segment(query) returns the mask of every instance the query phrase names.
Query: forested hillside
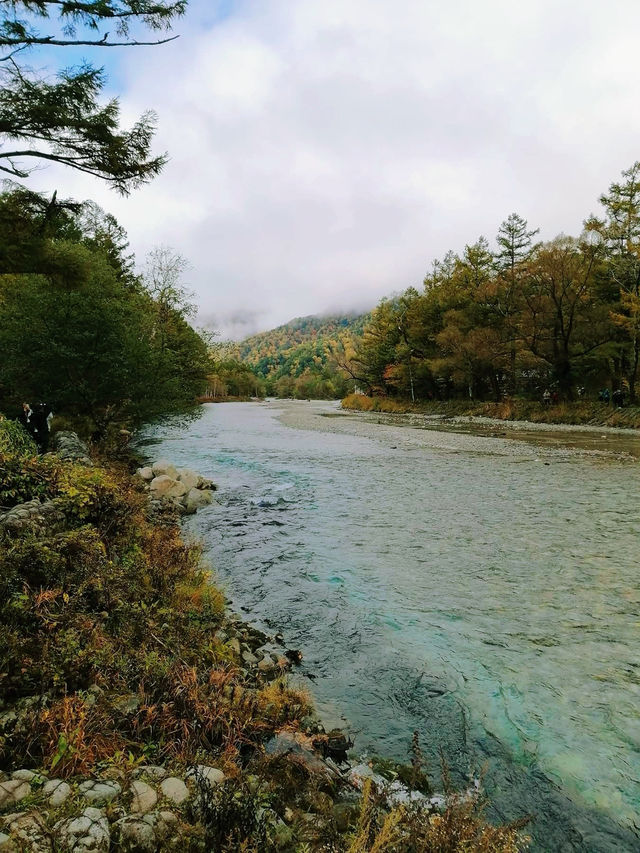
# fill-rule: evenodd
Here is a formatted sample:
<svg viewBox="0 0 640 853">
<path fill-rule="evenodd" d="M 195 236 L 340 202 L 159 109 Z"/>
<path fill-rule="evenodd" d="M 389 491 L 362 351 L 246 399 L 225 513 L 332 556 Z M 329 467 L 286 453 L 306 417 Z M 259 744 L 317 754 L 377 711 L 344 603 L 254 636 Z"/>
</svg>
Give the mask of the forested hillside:
<svg viewBox="0 0 640 853">
<path fill-rule="evenodd" d="M 361 336 L 369 315 L 352 315 L 298 318 L 273 330 L 252 336 L 237 346 L 237 357 L 247 365 L 264 381 L 266 393 L 285 397 L 316 398 L 336 398 L 353 389 L 353 383 L 341 365 L 348 361 L 353 354 L 354 344 Z"/>
</svg>

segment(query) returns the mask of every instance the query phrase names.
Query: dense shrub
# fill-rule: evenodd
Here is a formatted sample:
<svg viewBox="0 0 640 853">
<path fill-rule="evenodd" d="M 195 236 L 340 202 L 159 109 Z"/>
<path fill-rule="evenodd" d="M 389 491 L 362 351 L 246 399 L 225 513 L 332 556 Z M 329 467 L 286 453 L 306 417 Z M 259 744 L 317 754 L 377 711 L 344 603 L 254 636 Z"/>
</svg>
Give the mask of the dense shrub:
<svg viewBox="0 0 640 853">
<path fill-rule="evenodd" d="M 24 458 L 36 456 L 38 451 L 35 443 L 32 438 L 19 422 L 7 419 L 4 419 L 0 414 L 0 455 L 12 455 L 18 458 Z"/>
</svg>

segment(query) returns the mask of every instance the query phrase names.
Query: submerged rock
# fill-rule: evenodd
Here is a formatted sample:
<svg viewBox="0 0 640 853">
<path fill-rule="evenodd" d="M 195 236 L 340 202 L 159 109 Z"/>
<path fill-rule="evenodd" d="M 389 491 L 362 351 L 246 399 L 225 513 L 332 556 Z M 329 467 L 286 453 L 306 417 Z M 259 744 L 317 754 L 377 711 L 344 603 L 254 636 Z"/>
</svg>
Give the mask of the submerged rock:
<svg viewBox="0 0 640 853">
<path fill-rule="evenodd" d="M 212 492 L 208 490 L 202 490 L 195 488 L 191 488 L 187 494 L 184 502 L 186 511 L 190 514 L 194 513 L 199 509 L 207 505 L 211 504 L 213 499 Z"/>
</svg>

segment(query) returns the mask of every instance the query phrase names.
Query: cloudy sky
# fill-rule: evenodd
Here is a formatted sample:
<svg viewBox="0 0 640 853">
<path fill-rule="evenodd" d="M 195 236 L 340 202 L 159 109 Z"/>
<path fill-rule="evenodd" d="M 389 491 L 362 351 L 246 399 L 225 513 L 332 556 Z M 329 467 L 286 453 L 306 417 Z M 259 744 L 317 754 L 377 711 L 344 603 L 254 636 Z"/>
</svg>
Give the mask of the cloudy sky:
<svg viewBox="0 0 640 853">
<path fill-rule="evenodd" d="M 113 93 L 119 93 L 127 122 L 151 107 L 160 116 L 155 150 L 170 152 L 171 161 L 155 182 L 124 200 L 91 179 L 68 172 L 40 172 L 33 183 L 57 185 L 61 194 L 94 198 L 125 225 L 139 260 L 154 246 L 168 244 L 190 260 L 191 268 L 185 279 L 196 294 L 201 321 L 235 338 L 311 313 L 369 308 L 381 297 L 421 282 L 432 261 L 450 248 L 459 250 L 483 233 L 492 240 L 502 219 L 517 210 L 548 239 L 561 232 L 578 234 L 584 216 L 597 209 L 597 196 L 640 156 L 640 59 L 640 11 L 635 0 L 529 0 L 284 0 L 191 0 L 187 16 L 176 28 L 182 37 L 168 46 L 109 52 L 108 65 Z"/>
</svg>

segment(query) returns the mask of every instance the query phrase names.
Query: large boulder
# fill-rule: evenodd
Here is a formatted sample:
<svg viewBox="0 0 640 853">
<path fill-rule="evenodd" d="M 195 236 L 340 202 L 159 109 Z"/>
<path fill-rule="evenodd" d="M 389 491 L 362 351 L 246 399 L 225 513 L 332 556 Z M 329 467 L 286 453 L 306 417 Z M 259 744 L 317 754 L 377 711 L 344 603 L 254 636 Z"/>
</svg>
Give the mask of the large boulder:
<svg viewBox="0 0 640 853">
<path fill-rule="evenodd" d="M 176 498 L 182 498 L 187 492 L 185 485 L 169 475 L 162 474 L 155 477 L 150 484 L 150 488 L 153 497 L 169 499 Z"/>
<path fill-rule="evenodd" d="M 145 481 L 151 481 L 154 477 L 154 473 L 152 468 L 148 466 L 144 466 L 146 467 L 141 467 L 137 469 L 136 474 Z"/>
<path fill-rule="evenodd" d="M 146 822 L 141 818 L 131 815 L 123 818 L 116 822 L 116 826 L 119 837 L 119 842 L 118 849 L 127 853 L 155 853 L 158 847 L 153 826 Z"/>
<path fill-rule="evenodd" d="M 156 477 L 160 475 L 166 475 L 175 480 L 178 478 L 178 471 L 176 467 L 166 459 L 162 459 L 155 462 L 152 466 L 153 473 Z"/>
<path fill-rule="evenodd" d="M 192 489 L 197 487 L 200 477 L 197 473 L 190 469 L 182 468 L 184 469 L 178 469 L 178 475 L 177 479 L 185 485 L 187 492 L 188 492 Z"/>
<path fill-rule="evenodd" d="M 184 503 L 186 512 L 190 514 L 194 513 L 199 509 L 207 505 L 211 504 L 213 499 L 211 490 L 192 488 L 187 494 Z"/>
<path fill-rule="evenodd" d="M 59 431 L 53 436 L 52 443 L 54 449 L 57 455 L 65 461 L 70 461 L 92 467 L 93 463 L 89 456 L 89 451 L 87 446 L 79 437 L 76 433 L 69 431 Z"/>
<path fill-rule="evenodd" d="M 175 842 L 178 829 L 178 818 L 170 811 L 157 811 L 143 816 L 134 815 L 126 816 L 117 821 L 114 826 L 117 833 L 118 843 L 117 849 L 126 853 L 155 853 L 155 851 L 166 849 L 171 846 L 168 842 Z"/>
</svg>

